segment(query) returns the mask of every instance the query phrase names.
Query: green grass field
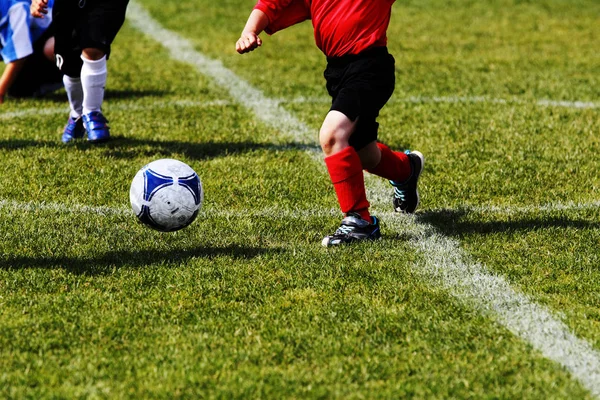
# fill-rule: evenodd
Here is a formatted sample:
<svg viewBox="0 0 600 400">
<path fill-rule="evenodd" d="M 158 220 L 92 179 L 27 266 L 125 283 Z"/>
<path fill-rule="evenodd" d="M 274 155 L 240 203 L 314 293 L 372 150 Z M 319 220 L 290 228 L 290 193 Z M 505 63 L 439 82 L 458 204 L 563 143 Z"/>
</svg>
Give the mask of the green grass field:
<svg viewBox="0 0 600 400">
<path fill-rule="evenodd" d="M 61 145 L 60 137 L 68 109 L 64 90 L 36 100 L 7 100 L 0 112 L 0 398 L 421 398 L 600 399 L 600 93 L 600 3 L 596 0 L 410 0 L 395 3 L 388 36 L 390 50 L 396 57 L 397 91 L 380 115 L 380 139 L 396 149 L 418 149 L 426 156 L 426 168 L 420 184 L 421 206 L 415 217 L 392 214 L 390 186 L 374 178 L 366 179 L 373 210 L 383 221 L 383 240 L 336 249 L 322 248 L 321 238 L 335 230 L 341 218 L 329 178 L 316 147 L 318 128 L 329 107 L 323 79 L 324 57 L 314 45 L 310 21 L 269 37 L 263 34 L 263 48 L 242 57 L 233 48 L 254 0 L 190 1 L 136 0 L 112 50 L 104 110 L 110 122 L 114 139 L 104 145 Z M 178 158 L 193 167 L 202 179 L 206 197 L 199 219 L 182 231 L 166 234 L 153 231 L 138 223 L 129 206 L 129 185 L 138 168 L 158 158 Z M 160 32 L 171 38 L 184 38 L 192 47 L 192 58 L 182 56 L 179 45 L 162 46 Z M 221 61 L 220 69 L 207 73 L 194 57 Z M 235 82 L 244 82 L 264 97 L 248 98 Z M 164 27 L 146 34 L 138 29 L 139 21 Z M 268 112 L 273 103 L 287 119 Z"/>
</svg>

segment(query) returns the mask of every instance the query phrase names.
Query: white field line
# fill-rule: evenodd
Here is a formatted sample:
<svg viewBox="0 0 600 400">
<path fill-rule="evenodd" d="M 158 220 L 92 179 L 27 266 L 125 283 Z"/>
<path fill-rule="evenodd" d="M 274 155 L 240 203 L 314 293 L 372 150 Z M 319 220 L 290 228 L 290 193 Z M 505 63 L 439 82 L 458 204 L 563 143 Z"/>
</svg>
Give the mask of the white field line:
<svg viewBox="0 0 600 400">
<path fill-rule="evenodd" d="M 431 97 L 411 96 L 404 98 L 392 98 L 390 104 L 399 103 L 422 104 L 442 103 L 459 104 L 480 103 L 503 104 L 532 104 L 545 107 L 557 107 L 579 109 L 585 109 L 600 108 L 600 103 L 594 102 L 571 101 L 537 100 L 533 103 L 517 99 L 502 99 L 477 96 L 445 96 Z M 160 100 L 145 104 L 138 104 L 126 103 L 122 104 L 106 103 L 104 107 L 108 111 L 139 111 L 164 108 L 179 107 L 183 108 L 190 107 L 197 108 L 238 105 L 239 103 L 226 100 L 201 101 L 181 99 L 183 100 Z M 68 114 L 68 107 L 35 108 L 30 108 L 0 113 L 0 120 L 6 120 L 37 116 L 60 115 Z M 327 97 L 296 97 L 298 98 L 272 100 L 276 104 L 328 104 L 331 99 Z"/>
<path fill-rule="evenodd" d="M 464 255 L 456 241 L 439 234 L 433 226 L 420 222 L 414 217 L 390 218 L 389 222 L 395 229 L 409 231 L 416 238 L 410 242 L 424 254 L 424 265 L 414 267 L 417 272 L 445 288 L 456 297 L 464 300 L 476 308 L 492 316 L 516 335 L 526 341 L 547 357 L 562 365 L 596 397 L 600 397 L 600 353 L 585 341 L 574 336 L 563 322 L 556 319 L 548 309 L 531 301 L 528 297 L 512 289 L 505 279 L 489 272 L 482 265 L 472 262 Z M 288 136 L 303 143 L 309 142 L 312 131 L 280 106 L 280 102 L 268 98 L 224 67 L 220 61 L 212 60 L 195 51 L 190 43 L 176 34 L 165 29 L 152 19 L 149 14 L 134 1 L 129 4 L 128 19 L 137 28 L 169 49 L 173 58 L 196 66 L 202 72 L 228 91 L 235 100 L 253 111 L 258 119 L 270 125 L 276 126 Z M 383 193 L 384 187 L 380 185 L 377 191 Z"/>
<path fill-rule="evenodd" d="M 449 211 L 459 211 L 463 210 L 469 212 L 510 215 L 523 214 L 538 212 L 576 211 L 593 209 L 596 210 L 600 208 L 600 201 L 594 201 L 586 203 L 571 202 L 561 203 L 551 203 L 540 205 L 518 206 L 498 206 L 494 205 L 484 206 L 462 206 L 458 209 L 447 209 Z M 444 211 L 445 209 L 430 209 L 431 212 Z"/>
<path fill-rule="evenodd" d="M 543 99 L 537 100 L 524 100 L 516 98 L 503 99 L 484 96 L 409 96 L 407 97 L 394 97 L 388 102 L 389 104 L 400 103 L 423 104 L 441 103 L 460 104 L 478 103 L 531 105 L 543 107 L 556 107 L 578 109 L 589 109 L 600 108 L 600 102 L 568 101 Z M 292 103 L 326 103 L 330 102 L 330 98 L 326 97 L 298 97 L 289 101 Z"/>
<path fill-rule="evenodd" d="M 64 214 L 79 214 L 103 216 L 115 216 L 119 217 L 124 216 L 128 218 L 135 218 L 133 210 L 127 206 L 116 207 L 110 206 L 91 206 L 76 204 L 69 204 L 50 202 L 22 202 L 13 200 L 4 199 L 0 201 L 0 210 L 23 213 L 30 212 L 46 212 Z M 294 218 L 327 217 L 339 215 L 339 210 L 335 209 L 303 210 L 286 210 L 274 207 L 263 209 L 259 211 L 247 211 L 216 209 L 208 209 L 206 207 L 199 212 L 199 217 L 204 218 L 266 218 L 279 219 Z"/>
<path fill-rule="evenodd" d="M 169 108 L 181 108 L 190 107 L 201 108 L 212 107 L 229 106 L 235 104 L 230 101 L 223 100 L 205 101 L 181 100 L 161 100 L 146 104 L 134 104 L 130 103 L 118 104 L 107 104 L 103 107 L 109 112 L 113 110 L 118 111 L 140 111 L 152 109 Z M 12 111 L 0 113 L 0 120 L 5 120 L 29 117 L 55 115 L 59 114 L 68 115 L 69 110 L 68 107 L 53 107 L 44 109 L 34 108 L 24 109 L 16 111 Z"/>
<path fill-rule="evenodd" d="M 21 212 L 34 212 L 41 211 L 63 213 L 105 215 L 109 216 L 114 215 L 124 215 L 126 214 L 133 215 L 131 208 L 121 207 L 99 206 L 91 206 L 75 204 L 69 204 L 49 202 L 22 202 L 14 200 L 2 199 L 0 202 L 0 210 L 16 211 Z"/>
<path fill-rule="evenodd" d="M 129 206 L 92 206 L 77 204 L 69 204 L 53 202 L 39 202 L 33 201 L 25 202 L 7 199 L 0 199 L 0 210 L 7 210 L 11 212 L 50 212 L 70 214 L 85 214 L 103 216 L 133 216 L 133 212 Z M 571 202 L 563 204 L 557 203 L 519 207 L 506 206 L 502 207 L 492 206 L 463 206 L 457 209 L 449 208 L 431 209 L 421 214 L 425 215 L 441 211 L 456 212 L 463 211 L 467 212 L 486 213 L 490 215 L 519 215 L 538 212 L 547 213 L 562 211 L 574 211 L 595 210 L 600 207 L 600 200 L 587 203 L 579 203 Z M 274 219 L 340 216 L 340 211 L 336 208 L 329 209 L 319 208 L 312 210 L 288 210 L 277 207 L 271 207 L 260 210 L 229 210 L 214 208 L 205 206 L 200 212 L 200 216 L 207 218 L 220 218 L 224 217 L 243 218 L 247 216 L 253 218 L 267 218 Z M 385 194 L 381 196 L 371 197 L 371 203 L 379 210 L 376 215 L 387 218 L 401 218 L 399 214 L 383 210 L 391 208 L 391 189 L 385 185 L 384 190 Z M 370 189 L 378 184 L 369 180 Z M 402 219 L 402 223 L 412 221 Z"/>
</svg>

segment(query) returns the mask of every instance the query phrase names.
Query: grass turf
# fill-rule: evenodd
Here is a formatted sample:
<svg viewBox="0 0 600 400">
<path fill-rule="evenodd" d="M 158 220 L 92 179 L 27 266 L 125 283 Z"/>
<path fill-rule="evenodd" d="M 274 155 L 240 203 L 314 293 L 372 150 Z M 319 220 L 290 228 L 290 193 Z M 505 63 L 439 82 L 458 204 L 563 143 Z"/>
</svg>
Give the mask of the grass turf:
<svg viewBox="0 0 600 400">
<path fill-rule="evenodd" d="M 113 46 L 105 107 L 115 139 L 105 145 L 63 146 L 58 140 L 66 117 L 64 92 L 33 100 L 9 100 L 0 110 L 0 198 L 6 202 L 0 205 L 0 396 L 9 398 L 270 397 L 585 398 L 591 395 L 562 368 L 546 359 L 487 315 L 483 315 L 417 274 L 424 256 L 384 219 L 384 241 L 328 251 L 320 247 L 320 239 L 336 227 L 335 199 L 324 171 L 303 146 L 284 139 L 276 128 L 264 125 L 193 67 L 170 60 L 167 51 L 126 24 Z M 422 220 L 461 243 L 461 251 L 554 312 L 573 331 L 599 349 L 597 246 L 599 216 L 596 208 L 548 210 L 536 206 L 549 203 L 592 203 L 598 198 L 597 135 L 599 124 L 598 110 L 539 106 L 538 99 L 597 101 L 598 56 L 596 51 L 598 3 L 590 1 L 397 2 L 389 32 L 390 48 L 397 60 L 397 91 L 381 115 L 381 138 L 395 148 L 419 148 L 428 160 L 422 183 Z M 162 25 L 191 40 L 197 50 L 217 59 L 267 95 L 288 100 L 283 106 L 316 131 L 327 108 L 321 73 L 325 59 L 313 46 L 310 23 L 300 25 L 266 39 L 263 48 L 243 58 L 232 50 L 253 1 L 169 3 L 147 0 L 142 3 Z M 199 172 L 207 195 L 200 219 L 181 232 L 165 235 L 140 226 L 128 211 L 128 186 L 136 171 L 147 162 L 164 156 L 182 159 Z M 456 102 L 402 101 L 412 96 L 455 98 Z M 481 206 L 504 206 L 507 213 L 470 209 Z M 458 96 L 487 96 L 488 102 L 461 101 Z M 299 97 L 318 98 L 316 102 L 294 103 Z M 388 211 L 385 204 L 375 203 L 375 211 Z M 78 206 L 106 207 L 95 212 Z M 8 115 L 33 110 L 22 118 Z M 504 105 L 492 99 L 512 100 Z"/>
</svg>

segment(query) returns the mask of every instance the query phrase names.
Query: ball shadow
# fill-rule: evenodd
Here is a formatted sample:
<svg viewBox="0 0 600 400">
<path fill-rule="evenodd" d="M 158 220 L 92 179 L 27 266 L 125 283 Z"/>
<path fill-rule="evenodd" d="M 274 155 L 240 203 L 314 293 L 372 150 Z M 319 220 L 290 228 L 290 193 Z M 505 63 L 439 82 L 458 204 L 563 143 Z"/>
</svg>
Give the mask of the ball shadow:
<svg viewBox="0 0 600 400">
<path fill-rule="evenodd" d="M 98 275 L 104 275 L 112 273 L 115 269 L 126 268 L 139 268 L 168 262 L 174 264 L 182 264 L 193 258 L 213 259 L 219 257 L 229 257 L 233 259 L 251 259 L 265 253 L 278 253 L 284 251 L 281 249 L 252 247 L 237 245 L 231 245 L 224 247 L 200 247 L 185 249 L 177 249 L 164 251 L 160 250 L 114 251 L 105 253 L 97 257 L 83 257 L 25 256 L 11 257 L 0 260 L 0 269 L 7 270 L 38 269 L 54 269 L 61 268 L 73 274 Z"/>
</svg>

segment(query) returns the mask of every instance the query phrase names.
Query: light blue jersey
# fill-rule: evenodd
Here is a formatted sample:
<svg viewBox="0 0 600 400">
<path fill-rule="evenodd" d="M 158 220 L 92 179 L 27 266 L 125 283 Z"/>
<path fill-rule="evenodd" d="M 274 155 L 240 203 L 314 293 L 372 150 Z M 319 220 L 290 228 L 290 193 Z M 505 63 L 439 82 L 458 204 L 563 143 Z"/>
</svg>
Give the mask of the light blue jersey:
<svg viewBox="0 0 600 400">
<path fill-rule="evenodd" d="M 53 4 L 53 0 L 49 0 L 48 7 L 48 14 L 42 19 L 35 18 L 30 15 L 30 9 L 31 1 L 25 0 L 0 0 L 0 53 L 5 63 L 9 63 L 28 56 L 33 53 L 33 44 L 45 31 L 51 23 L 51 8 Z"/>
</svg>

